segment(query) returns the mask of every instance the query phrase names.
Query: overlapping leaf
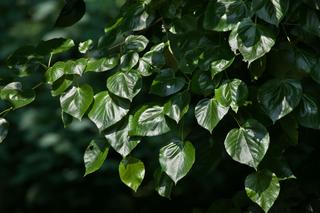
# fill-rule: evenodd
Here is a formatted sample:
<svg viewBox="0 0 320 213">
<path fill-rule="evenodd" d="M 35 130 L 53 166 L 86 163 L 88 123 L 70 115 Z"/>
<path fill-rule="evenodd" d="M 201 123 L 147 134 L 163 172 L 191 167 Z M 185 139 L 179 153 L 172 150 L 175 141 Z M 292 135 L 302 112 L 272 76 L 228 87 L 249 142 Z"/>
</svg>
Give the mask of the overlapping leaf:
<svg viewBox="0 0 320 213">
<path fill-rule="evenodd" d="M 96 142 L 93 139 L 88 146 L 84 154 L 84 162 L 86 171 L 85 172 L 85 176 L 96 171 L 101 167 L 105 160 L 107 156 L 109 149 L 109 148 L 107 145 L 102 151 Z"/>
<path fill-rule="evenodd" d="M 129 156 L 128 156 L 121 161 L 119 165 L 119 175 L 122 182 L 132 189 L 132 190 L 137 191 L 144 178 L 145 174 L 145 169 L 144 165 L 142 161 L 136 158 Z"/>
</svg>

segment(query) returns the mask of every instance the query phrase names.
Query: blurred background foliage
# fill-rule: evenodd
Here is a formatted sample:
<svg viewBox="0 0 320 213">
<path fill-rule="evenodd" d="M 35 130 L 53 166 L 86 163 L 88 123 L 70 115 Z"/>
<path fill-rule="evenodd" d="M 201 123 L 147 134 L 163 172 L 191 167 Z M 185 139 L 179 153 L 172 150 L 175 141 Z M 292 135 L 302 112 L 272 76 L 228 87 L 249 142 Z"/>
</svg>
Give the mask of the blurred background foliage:
<svg viewBox="0 0 320 213">
<path fill-rule="evenodd" d="M 160 197 L 153 189 L 153 173 L 147 173 L 141 188 L 135 194 L 118 179 L 118 164 L 121 159 L 117 153 L 111 151 L 103 167 L 97 172 L 84 178 L 83 152 L 90 141 L 98 135 L 93 124 L 87 120 L 79 122 L 74 121 L 68 128 L 63 128 L 58 99 L 51 97 L 49 89 L 45 86 L 38 87 L 36 101 L 22 110 L 18 110 L 8 116 L 11 126 L 8 137 L 4 143 L 0 145 L 0 213 L 74 212 L 78 211 L 101 212 L 190 212 L 194 213 L 209 212 L 241 212 L 232 208 L 232 203 L 236 203 L 248 212 L 262 212 L 259 208 L 249 201 L 243 191 L 243 182 L 250 169 L 231 160 L 224 151 L 223 144 L 224 137 L 227 133 L 225 126 L 231 127 L 227 120 L 219 126 L 218 135 L 210 135 L 204 130 L 198 127 L 197 134 L 189 137 L 196 147 L 196 163 L 189 175 L 180 182 L 173 191 L 172 201 Z M 5 58 L 17 48 L 23 45 L 36 45 L 39 41 L 59 37 L 68 37 L 78 42 L 86 40 L 90 38 L 96 41 L 103 33 L 104 26 L 110 23 L 118 14 L 124 0 L 86 0 L 87 12 L 81 21 L 71 27 L 58 29 L 53 28 L 54 23 L 63 5 L 63 0 L 0 0 L 0 77 L 1 81 L 10 74 L 5 65 Z M 271 212 L 298 212 L 316 212 L 315 208 L 320 209 L 319 192 L 320 186 L 319 182 L 320 176 L 313 171 L 320 171 L 318 154 L 320 150 L 320 146 L 317 140 L 318 131 L 302 129 L 298 139 L 303 142 L 285 153 L 292 169 L 298 179 L 284 182 L 280 196 Z M 154 171 L 158 164 L 157 156 L 160 147 L 166 144 L 166 135 L 142 140 L 143 150 L 140 145 L 133 153 L 145 162 L 147 171 Z M 89 81 L 104 84 L 104 80 L 94 75 Z M 32 78 L 41 78 L 40 72 Z M 1 110 L 5 109 L 5 104 L 1 103 Z M 68 58 L 77 57 L 69 54 Z"/>
</svg>

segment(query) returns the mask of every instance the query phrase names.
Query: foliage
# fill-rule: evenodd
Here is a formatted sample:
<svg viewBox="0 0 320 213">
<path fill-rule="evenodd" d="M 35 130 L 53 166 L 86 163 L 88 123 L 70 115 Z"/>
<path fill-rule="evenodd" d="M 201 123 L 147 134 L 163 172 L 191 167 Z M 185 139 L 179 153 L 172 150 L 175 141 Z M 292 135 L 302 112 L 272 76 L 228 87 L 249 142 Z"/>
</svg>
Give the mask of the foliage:
<svg viewBox="0 0 320 213">
<path fill-rule="evenodd" d="M 221 149 L 219 155 L 226 153 L 234 160 L 250 167 L 244 181 L 243 192 L 266 212 L 270 210 L 280 193 L 280 184 L 285 180 L 295 177 L 284 155 L 286 151 L 296 145 L 300 132 L 297 126 L 320 130 L 319 88 L 320 76 L 318 53 L 320 49 L 317 41 L 319 36 L 318 27 L 320 15 L 317 1 L 260 0 L 256 1 L 216 0 L 202 0 L 194 2 L 180 0 L 140 1 L 128 1 L 122 8 L 121 13 L 115 21 L 104 29 L 105 33 L 98 41 L 93 38 L 80 42 L 62 38 L 42 41 L 37 45 L 21 47 L 8 58 L 8 66 L 16 76 L 2 80 L 1 99 L 10 106 L 1 113 L 1 142 L 7 134 L 8 124 L 4 117 L 11 111 L 29 104 L 36 99 L 36 89 L 44 83 L 50 87 L 52 96 L 59 96 L 64 125 L 68 125 L 67 118 L 72 117 L 80 120 L 87 116 L 97 127 L 97 135 L 104 137 L 104 151 L 92 140 L 85 153 L 86 175 L 99 169 L 107 156 L 110 146 L 123 158 L 119 165 L 120 180 L 136 192 L 141 185 L 148 169 L 133 151 L 137 147 L 147 146 L 141 142 L 159 138 L 165 142 L 159 150 L 158 168 L 155 172 L 155 188 L 161 196 L 169 198 L 174 186 L 202 159 L 199 146 L 210 147 L 209 141 L 219 135 L 223 138 L 225 150 Z M 37 82 L 27 81 L 34 75 L 42 73 L 43 78 Z M 76 50 L 76 55 L 65 60 L 60 57 Z M 211 209 L 228 208 L 223 202 L 214 205 Z M 228 206 L 235 209 L 244 208 L 239 203 Z M 99 81 L 92 81 L 90 76 L 98 76 Z M 204 133 L 206 140 L 197 141 Z M 83 0 L 78 0 L 75 5 L 82 4 Z"/>
</svg>

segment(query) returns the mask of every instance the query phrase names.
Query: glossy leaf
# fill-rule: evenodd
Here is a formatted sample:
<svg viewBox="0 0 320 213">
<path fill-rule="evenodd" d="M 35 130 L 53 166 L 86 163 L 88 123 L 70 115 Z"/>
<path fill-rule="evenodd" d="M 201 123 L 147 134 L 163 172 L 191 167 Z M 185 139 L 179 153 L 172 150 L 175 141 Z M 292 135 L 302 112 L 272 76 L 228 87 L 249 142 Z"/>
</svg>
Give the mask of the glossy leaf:
<svg viewBox="0 0 320 213">
<path fill-rule="evenodd" d="M 80 53 L 84 54 L 88 52 L 93 46 L 93 40 L 90 39 L 83 42 L 80 42 L 79 45 L 78 49 Z"/>
<path fill-rule="evenodd" d="M 57 96 L 62 94 L 72 85 L 73 81 L 73 77 L 71 76 L 65 76 L 60 78 L 52 84 L 51 93 L 52 96 Z"/>
<path fill-rule="evenodd" d="M 88 115 L 89 119 L 94 122 L 97 127 L 100 131 L 102 131 L 111 126 L 121 120 L 129 111 L 129 103 L 126 101 L 115 97 L 111 97 L 108 91 L 102 91 L 94 96 L 94 102 L 93 106 Z"/>
<path fill-rule="evenodd" d="M 122 71 L 130 71 L 139 61 L 139 54 L 135 52 L 130 52 L 124 55 L 120 58 L 120 67 Z"/>
<path fill-rule="evenodd" d="M 176 123 L 180 123 L 179 122 L 186 113 L 188 112 L 189 108 L 190 98 L 190 94 L 186 91 L 178 93 L 177 94 L 170 98 L 168 102 L 164 105 L 164 113 L 169 117 L 176 121 Z"/>
<path fill-rule="evenodd" d="M 226 107 L 220 104 L 216 99 L 212 98 L 213 99 L 203 99 L 199 101 L 195 108 L 195 116 L 199 125 L 208 130 L 212 133 L 212 131 L 223 117 L 228 113 L 229 107 Z"/>
<path fill-rule="evenodd" d="M 128 135 L 137 136 L 153 136 L 160 135 L 166 133 L 170 131 L 170 129 L 166 122 L 165 116 L 164 109 L 162 106 L 158 106 L 156 105 L 151 107 L 147 106 L 144 106 L 137 111 L 134 115 L 132 123 L 131 130 Z"/>
<path fill-rule="evenodd" d="M 84 177 L 85 176 L 96 171 L 101 167 L 105 160 L 107 156 L 109 149 L 109 148 L 107 145 L 102 151 L 100 148 L 93 139 L 88 146 L 84 154 L 85 173 Z"/>
<path fill-rule="evenodd" d="M 223 84 L 218 88 L 215 91 L 215 97 L 218 102 L 224 106 L 231 106 L 232 109 L 236 112 L 237 112 L 239 106 L 243 105 L 246 100 L 248 96 L 248 89 L 245 83 L 242 81 L 238 79 L 234 79 L 230 81 Z"/>
<path fill-rule="evenodd" d="M 165 197 L 169 199 L 171 199 L 171 195 L 172 189 L 174 185 L 174 183 L 168 175 L 160 169 L 157 169 L 154 175 L 155 181 L 155 189 L 158 193 L 160 196 Z"/>
<path fill-rule="evenodd" d="M 136 192 L 143 180 L 145 175 L 145 168 L 143 162 L 136 158 L 130 156 L 125 158 L 120 162 L 119 167 L 119 173 L 121 181 L 133 190 Z"/>
<path fill-rule="evenodd" d="M 1 89 L 0 96 L 2 100 L 6 100 L 10 102 L 15 109 L 20 108 L 27 105 L 31 103 L 35 100 L 35 95 L 34 90 L 30 89 L 23 89 L 23 87 L 21 83 L 19 82 L 12 82 L 5 86 Z"/>
<path fill-rule="evenodd" d="M 298 118 L 300 125 L 304 126 L 304 127 L 316 129 L 320 129 L 320 106 L 318 102 L 312 97 L 307 95 L 303 95 L 300 105 L 298 114 Z"/>
<path fill-rule="evenodd" d="M 144 50 L 147 46 L 149 41 L 148 40 L 145 36 L 141 35 L 130 35 L 132 36 L 128 36 L 125 40 L 125 50 L 128 51 L 140 52 Z"/>
<path fill-rule="evenodd" d="M 288 114 L 295 108 L 296 108 L 300 101 L 302 94 L 302 88 L 300 82 L 296 80 L 290 79 L 286 79 L 282 80 L 278 79 L 274 79 L 269 81 L 262 85 L 258 92 L 257 98 L 261 106 L 264 111 L 270 118 L 274 122 Z"/>
<path fill-rule="evenodd" d="M 169 144 L 165 146 L 160 149 L 159 160 L 162 170 L 176 183 L 186 175 L 190 170 L 195 161 L 195 149 L 192 144 L 188 141 L 185 142 L 174 140 L 169 143 Z"/>
<path fill-rule="evenodd" d="M 104 72 L 110 70 L 114 68 L 118 65 L 119 61 L 119 58 L 117 57 L 109 57 L 111 58 L 106 58 L 94 59 L 92 58 L 87 61 L 87 65 L 85 71 L 88 72 Z"/>
<path fill-rule="evenodd" d="M 131 101 L 140 91 L 142 87 L 142 80 L 139 73 L 138 72 L 134 70 L 130 70 L 129 72 L 118 72 L 113 75 L 107 79 L 107 87 L 110 92 L 120 97 L 127 99 Z"/>
<path fill-rule="evenodd" d="M 244 19 L 234 28 L 230 35 L 229 39 L 229 43 L 233 50 L 239 49 L 239 50 L 243 57 L 245 62 L 249 62 L 249 64 L 268 53 L 271 49 L 275 43 L 276 35 L 273 30 L 266 26 L 258 24 L 253 23 L 250 19 Z"/>
<path fill-rule="evenodd" d="M 75 46 L 74 41 L 70 39 L 60 38 L 56 38 L 49 40 L 40 42 L 37 47 L 36 49 L 37 49 L 38 54 L 43 55 L 57 54 L 65 52 L 69 50 L 73 47 Z"/>
<path fill-rule="evenodd" d="M 63 111 L 80 120 L 81 120 L 83 116 L 86 112 L 91 104 L 93 100 L 93 91 L 90 85 L 85 84 L 78 87 L 73 87 L 68 91 L 60 97 L 60 101 L 61 105 Z"/>
<path fill-rule="evenodd" d="M 6 137 L 8 133 L 9 124 L 6 119 L 2 118 L 0 118 L 0 143 L 2 143 Z"/>
<path fill-rule="evenodd" d="M 255 120 L 250 119 L 239 128 L 236 128 L 229 131 L 224 142 L 225 148 L 228 154 L 236 161 L 247 165 L 257 169 L 260 162 L 261 162 L 267 151 L 269 146 L 270 140 L 269 134 L 267 130 L 262 124 Z"/>
<path fill-rule="evenodd" d="M 223 31 L 227 31 L 231 30 L 235 27 L 237 23 L 248 16 L 248 9 L 246 4 L 245 1 L 231 0 L 211 0 L 208 5 L 205 12 L 204 25 L 203 23 L 204 28 L 208 30 Z"/>
<path fill-rule="evenodd" d="M 254 0 L 256 1 L 252 1 L 252 6 L 254 11 L 255 10 L 258 17 L 271 24 L 278 26 L 281 21 L 285 15 L 289 7 L 289 0 Z"/>
<path fill-rule="evenodd" d="M 280 191 L 280 185 L 277 176 L 273 173 L 267 170 L 261 170 L 263 171 L 258 171 L 255 173 L 251 174 L 246 178 L 245 183 L 245 188 L 247 195 L 252 201 L 256 203 L 267 213 L 270 209 L 276 200 L 279 195 Z"/>
<path fill-rule="evenodd" d="M 116 151 L 124 157 L 125 157 L 130 154 L 130 153 L 140 142 L 140 138 L 136 137 L 129 137 L 128 133 L 130 129 L 130 125 L 132 121 L 132 116 L 128 116 L 130 117 L 123 123 L 118 124 L 118 125 L 105 133 L 105 137 L 114 150 Z"/>
</svg>

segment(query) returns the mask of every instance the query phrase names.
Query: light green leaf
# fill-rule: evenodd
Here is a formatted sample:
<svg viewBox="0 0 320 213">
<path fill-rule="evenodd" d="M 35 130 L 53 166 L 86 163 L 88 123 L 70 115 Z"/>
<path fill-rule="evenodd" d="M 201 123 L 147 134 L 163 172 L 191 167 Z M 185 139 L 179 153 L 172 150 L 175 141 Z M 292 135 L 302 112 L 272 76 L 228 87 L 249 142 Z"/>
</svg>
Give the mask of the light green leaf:
<svg viewBox="0 0 320 213">
<path fill-rule="evenodd" d="M 132 123 L 131 130 L 128 135 L 137 136 L 155 136 L 160 135 L 166 133 L 170 131 L 170 129 L 166 122 L 164 111 L 163 107 L 155 105 L 155 106 L 150 107 L 148 106 L 144 106 L 139 109 L 134 115 L 133 121 Z"/>
<path fill-rule="evenodd" d="M 176 123 L 180 123 L 179 122 L 186 113 L 188 112 L 189 108 L 190 98 L 190 94 L 186 91 L 178 93 L 177 94 L 170 98 L 168 102 L 164 105 L 164 113 L 169 117 L 176 121 Z"/>
<path fill-rule="evenodd" d="M 85 70 L 87 72 L 104 72 L 110 70 L 114 68 L 118 65 L 119 61 L 119 58 L 117 57 L 111 57 L 109 58 L 104 58 L 96 59 L 90 58 L 87 63 L 87 66 Z"/>
<path fill-rule="evenodd" d="M 102 91 L 94 96 L 94 103 L 92 108 L 88 115 L 89 119 L 94 122 L 99 130 L 102 131 L 116 123 L 122 119 L 129 111 L 129 106 L 130 104 L 126 101 L 115 97 L 111 97 L 108 91 Z"/>
<path fill-rule="evenodd" d="M 119 167 L 119 173 L 121 181 L 136 192 L 144 178 L 145 174 L 145 168 L 143 162 L 136 158 L 130 156 L 125 158 L 120 162 Z"/>
<path fill-rule="evenodd" d="M 256 1 L 252 1 L 252 7 L 254 11 L 256 11 L 257 16 L 267 22 L 274 25 L 278 26 L 281 21 L 285 15 L 289 7 L 289 0 L 254 0 Z"/>
<path fill-rule="evenodd" d="M 2 118 L 0 118 L 0 143 L 2 143 L 6 137 L 8 133 L 9 124 L 6 119 Z"/>
<path fill-rule="evenodd" d="M 82 42 L 79 43 L 79 47 L 78 48 L 79 52 L 83 54 L 87 53 L 87 51 L 91 49 L 93 46 L 93 40 L 89 39 L 89 40 Z"/>
<path fill-rule="evenodd" d="M 273 205 L 279 195 L 280 191 L 280 185 L 277 176 L 273 173 L 267 170 L 261 170 L 263 171 L 258 171 L 255 173 L 248 175 L 245 181 L 245 190 L 247 194 L 247 195 L 252 201 L 256 203 L 267 213 Z"/>
<path fill-rule="evenodd" d="M 229 43 L 234 52 L 238 48 L 245 61 L 251 63 L 257 59 L 260 58 L 270 51 L 272 47 L 275 43 L 276 35 L 273 30 L 263 25 L 253 23 L 251 19 L 247 18 L 239 23 L 233 30 L 230 35 L 229 39 Z"/>
<path fill-rule="evenodd" d="M 270 139 L 269 134 L 267 130 L 262 124 L 255 120 L 251 119 L 245 123 L 238 129 L 232 129 L 227 135 L 224 142 L 225 148 L 228 154 L 236 161 L 247 165 L 256 169 L 268 150 Z"/>
<path fill-rule="evenodd" d="M 131 101 L 140 91 L 142 87 L 142 80 L 139 73 L 138 72 L 134 70 L 130 70 L 129 72 L 118 72 L 113 75 L 107 79 L 107 87 L 110 92 L 120 97 L 127 99 Z"/>
<path fill-rule="evenodd" d="M 222 118 L 226 115 L 230 107 L 226 107 L 220 104 L 216 99 L 212 98 L 213 99 L 203 99 L 199 101 L 195 108 L 195 116 L 199 125 L 208 130 L 212 133 L 212 131 Z"/>
<path fill-rule="evenodd" d="M 139 54 L 135 52 L 129 52 L 125 54 L 120 58 L 120 69 L 123 71 L 127 72 L 131 70 L 139 61 Z"/>
<path fill-rule="evenodd" d="M 93 91 L 90 85 L 84 84 L 86 85 L 82 85 L 79 87 L 73 87 L 68 91 L 60 97 L 60 101 L 61 105 L 63 111 L 80 120 L 81 120 L 83 116 L 91 104 L 93 100 Z"/>
<path fill-rule="evenodd" d="M 124 47 L 126 51 L 130 51 L 139 52 L 143 51 L 147 46 L 149 42 L 147 38 L 145 36 L 141 35 L 129 35 L 125 40 L 125 42 Z"/>
<path fill-rule="evenodd" d="M 103 151 L 100 148 L 93 139 L 88 146 L 84 154 L 84 162 L 86 171 L 84 176 L 85 176 L 96 171 L 100 169 L 106 158 L 109 150 L 109 146 L 106 146 Z"/>
<path fill-rule="evenodd" d="M 224 106 L 231 106 L 232 110 L 233 109 L 236 113 L 239 107 L 244 104 L 248 96 L 248 89 L 245 83 L 242 81 L 238 79 L 233 79 L 230 81 L 228 81 L 221 85 L 219 88 L 215 89 L 215 97 L 218 102 Z"/>
<path fill-rule="evenodd" d="M 187 174 L 190 170 L 195 161 L 195 150 L 192 144 L 188 141 L 184 142 L 177 140 L 172 140 L 169 144 L 165 146 L 160 149 L 159 157 L 159 161 L 162 169 L 175 183 L 175 184 Z"/>
<path fill-rule="evenodd" d="M 296 108 L 300 101 L 302 94 L 302 87 L 299 81 L 291 79 L 286 79 L 282 80 L 278 79 L 269 80 L 269 81 L 262 85 L 258 92 L 257 98 L 259 103 L 260 103 L 263 110 L 271 119 L 274 122 L 288 114 L 295 108 Z"/>
<path fill-rule="evenodd" d="M 157 169 L 154 175 L 155 183 L 155 189 L 158 193 L 160 196 L 165 197 L 169 199 L 171 198 L 171 194 L 174 183 L 168 175 L 159 168 L 160 169 Z"/>
<path fill-rule="evenodd" d="M 208 30 L 223 31 L 227 31 L 231 30 L 235 27 L 238 22 L 245 18 L 249 15 L 248 12 L 249 12 L 246 4 L 245 1 L 233 0 L 211 0 L 208 5 L 205 12 L 204 22 L 203 24 L 204 28 Z"/>
<path fill-rule="evenodd" d="M 113 148 L 116 151 L 124 157 L 125 157 L 130 154 L 130 153 L 140 142 L 140 138 L 136 137 L 129 137 L 128 133 L 130 129 L 130 125 L 132 121 L 132 116 L 128 116 L 130 117 L 124 122 L 117 125 L 105 133 L 105 137 L 109 143 Z"/>
<path fill-rule="evenodd" d="M 313 98 L 312 97 L 307 95 L 303 95 L 300 105 L 298 113 L 298 120 L 300 124 L 301 125 L 308 128 L 319 129 L 320 129 L 320 106 L 318 102 Z"/>
<path fill-rule="evenodd" d="M 20 108 L 29 104 L 35 100 L 35 95 L 34 90 L 30 89 L 28 89 L 24 90 L 22 84 L 19 82 L 12 82 L 5 86 L 1 89 L 0 96 L 2 100 L 6 100 L 10 102 L 15 109 Z"/>
</svg>

